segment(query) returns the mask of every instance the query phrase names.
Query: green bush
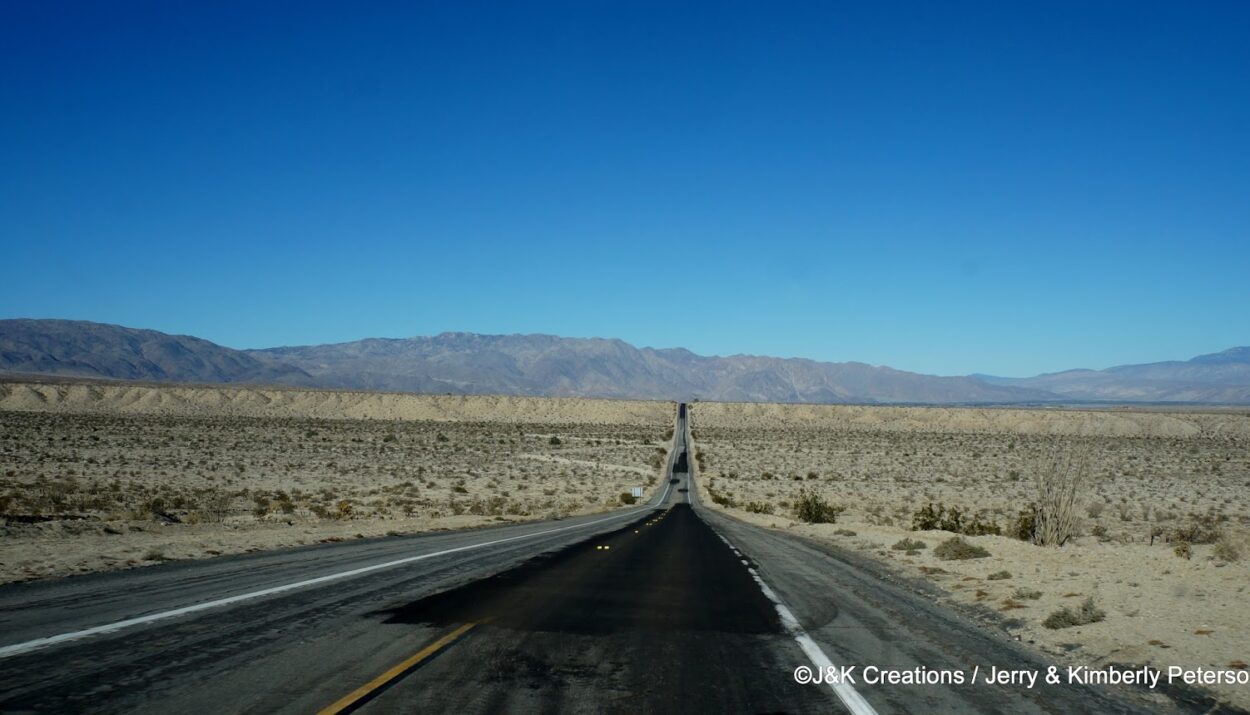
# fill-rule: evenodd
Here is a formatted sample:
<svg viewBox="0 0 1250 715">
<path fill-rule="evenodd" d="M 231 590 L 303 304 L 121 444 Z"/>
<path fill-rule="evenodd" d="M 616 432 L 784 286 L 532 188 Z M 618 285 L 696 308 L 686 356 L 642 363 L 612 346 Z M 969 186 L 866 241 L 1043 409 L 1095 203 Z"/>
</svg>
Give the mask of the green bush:
<svg viewBox="0 0 1250 715">
<path fill-rule="evenodd" d="M 835 523 L 838 515 L 845 511 L 845 506 L 831 504 L 823 497 L 815 491 L 804 488 L 800 491 L 793 508 L 795 517 L 799 520 L 808 523 Z"/>
<path fill-rule="evenodd" d="M 964 560 L 989 557 L 990 553 L 984 548 L 969 543 L 957 536 L 945 541 L 935 548 L 934 555 L 943 560 Z"/>
<path fill-rule="evenodd" d="M 619 500 L 621 504 L 626 505 L 632 505 L 636 503 L 637 499 L 632 493 L 626 492 L 622 492 L 619 496 Z"/>
<path fill-rule="evenodd" d="M 1106 614 L 1094 604 L 1092 597 L 1088 597 L 1078 609 L 1074 610 L 1065 606 L 1052 613 L 1041 624 L 1048 629 L 1059 629 L 1083 625 L 1103 621 Z"/>
</svg>

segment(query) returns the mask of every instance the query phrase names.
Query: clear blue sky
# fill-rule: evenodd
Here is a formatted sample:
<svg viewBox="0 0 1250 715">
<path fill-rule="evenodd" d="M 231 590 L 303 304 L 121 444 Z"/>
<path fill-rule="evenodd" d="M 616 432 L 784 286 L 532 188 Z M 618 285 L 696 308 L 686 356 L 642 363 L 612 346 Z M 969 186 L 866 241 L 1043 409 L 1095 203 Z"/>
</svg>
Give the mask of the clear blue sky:
<svg viewBox="0 0 1250 715">
<path fill-rule="evenodd" d="M 1250 342 L 1250 3 L 1059 2 L 509 3 L 7 2 L 0 16 L 0 317 L 58 317 L 94 320 L 196 335 L 236 348 L 465 331 L 619 337 L 638 345 L 860 361 L 940 374 L 983 372 L 1010 375 L 1192 356 Z"/>
</svg>

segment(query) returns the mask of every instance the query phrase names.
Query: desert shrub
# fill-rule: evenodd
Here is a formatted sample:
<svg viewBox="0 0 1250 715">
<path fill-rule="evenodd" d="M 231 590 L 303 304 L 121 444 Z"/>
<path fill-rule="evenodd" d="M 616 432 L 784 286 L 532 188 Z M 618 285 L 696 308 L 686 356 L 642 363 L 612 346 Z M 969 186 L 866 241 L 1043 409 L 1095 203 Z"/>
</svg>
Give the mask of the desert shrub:
<svg viewBox="0 0 1250 715">
<path fill-rule="evenodd" d="M 774 508 L 772 504 L 767 502 L 761 502 L 751 501 L 742 505 L 742 508 L 751 513 L 764 514 L 774 514 Z"/>
<path fill-rule="evenodd" d="M 475 499 L 468 505 L 467 509 L 470 514 L 479 515 L 500 516 L 506 512 L 507 504 L 507 499 L 500 495 L 495 495 L 484 499 Z"/>
<path fill-rule="evenodd" d="M 392 443 L 397 441 L 397 436 L 393 433 L 387 433 L 382 440 L 385 443 Z"/>
<path fill-rule="evenodd" d="M 219 523 L 223 521 L 229 512 L 234 497 L 230 494 L 221 490 L 211 489 L 198 495 L 195 499 L 197 519 L 207 523 Z"/>
<path fill-rule="evenodd" d="M 845 529 L 839 529 L 835 531 L 836 535 L 847 537 L 853 537 L 857 535 L 856 531 Z"/>
<path fill-rule="evenodd" d="M 1219 560 L 1232 563 L 1240 560 L 1241 556 L 1240 550 L 1237 546 L 1227 539 L 1223 539 L 1216 544 L 1212 551 L 1212 556 Z"/>
<path fill-rule="evenodd" d="M 906 552 L 913 553 L 919 550 L 927 548 L 927 544 L 925 542 L 908 538 L 904 538 L 891 546 L 892 550 L 908 551 Z"/>
<path fill-rule="evenodd" d="M 1190 544 L 1210 544 L 1219 541 L 1222 535 L 1221 519 L 1212 514 L 1191 514 L 1187 522 L 1173 529 L 1167 540 L 1175 542 L 1186 542 Z"/>
<path fill-rule="evenodd" d="M 982 515 L 977 514 L 965 525 L 960 533 L 970 536 L 997 535 L 1001 535 L 1002 532 L 997 523 L 983 519 Z"/>
<path fill-rule="evenodd" d="M 1182 558 L 1189 559 L 1192 557 L 1192 546 L 1187 542 L 1180 542 L 1173 550 L 1175 555 Z"/>
<path fill-rule="evenodd" d="M 559 446 L 563 443 L 558 436 L 553 435 L 548 441 L 549 445 L 554 446 Z"/>
<path fill-rule="evenodd" d="M 1012 578 L 1012 574 L 1009 571 L 1003 570 L 988 575 L 986 578 L 989 580 L 1004 580 Z"/>
<path fill-rule="evenodd" d="M 632 505 L 636 503 L 637 499 L 632 493 L 626 492 L 622 492 L 618 498 L 621 504 L 626 505 Z"/>
<path fill-rule="evenodd" d="M 1062 546 L 1076 533 L 1076 503 L 1087 485 L 1088 461 L 1084 455 L 1069 452 L 1045 463 L 1039 468 L 1036 479 L 1037 497 L 1034 516 L 1033 544 Z"/>
<path fill-rule="evenodd" d="M 168 558 L 160 548 L 152 548 L 146 552 L 143 558 L 148 561 L 161 561 L 168 560 Z"/>
<path fill-rule="evenodd" d="M 990 553 L 982 547 L 969 543 L 960 537 L 956 536 L 945 541 L 935 548 L 934 555 L 943 560 L 963 560 L 989 557 Z"/>
<path fill-rule="evenodd" d="M 978 513 L 968 518 L 968 511 L 956 506 L 947 507 L 943 504 L 934 505 L 930 503 L 913 513 L 912 530 L 941 530 L 970 536 L 993 535 L 1001 535 L 1001 529 L 996 523 L 986 520 Z"/>
<path fill-rule="evenodd" d="M 1017 539 L 1024 541 L 1033 542 L 1036 531 L 1037 519 L 1037 508 L 1033 505 L 1019 511 L 1017 515 L 1016 519 L 1009 529 L 1009 535 Z"/>
<path fill-rule="evenodd" d="M 353 504 L 348 500 L 341 500 L 337 503 L 335 517 L 338 519 L 343 520 L 350 519 L 353 514 Z"/>
<path fill-rule="evenodd" d="M 940 503 L 936 508 L 932 503 L 928 503 L 913 514 L 912 529 L 917 531 L 942 530 L 943 518 L 946 514 L 946 507 Z"/>
<path fill-rule="evenodd" d="M 1028 600 L 1038 600 L 1043 595 L 1041 591 L 1028 589 L 1023 587 L 1016 589 L 1013 593 L 1013 598 Z"/>
<path fill-rule="evenodd" d="M 793 507 L 794 514 L 798 520 L 809 523 L 835 523 L 838 515 L 845 511 L 845 506 L 831 504 L 822 496 L 813 490 L 801 489 Z"/>
<path fill-rule="evenodd" d="M 1095 605 L 1092 597 L 1087 597 L 1079 608 L 1074 610 L 1066 606 L 1054 611 L 1041 624 L 1048 629 L 1060 629 L 1104 621 L 1106 613 Z"/>
<path fill-rule="evenodd" d="M 254 495 L 255 506 L 252 513 L 258 518 L 262 518 L 269 513 L 271 504 L 270 500 L 267 496 L 260 494 Z"/>
</svg>

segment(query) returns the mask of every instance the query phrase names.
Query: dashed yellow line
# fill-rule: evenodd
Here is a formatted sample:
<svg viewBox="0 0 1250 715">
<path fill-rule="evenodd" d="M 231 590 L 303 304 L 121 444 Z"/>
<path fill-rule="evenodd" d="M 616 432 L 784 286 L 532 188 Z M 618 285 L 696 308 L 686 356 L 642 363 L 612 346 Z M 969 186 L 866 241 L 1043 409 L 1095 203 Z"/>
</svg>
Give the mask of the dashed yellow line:
<svg viewBox="0 0 1250 715">
<path fill-rule="evenodd" d="M 412 656 L 391 668 L 359 688 L 318 712 L 318 715 L 336 715 L 353 710 L 375 693 L 455 641 L 468 632 L 485 621 L 464 624 L 423 648 Z"/>
</svg>

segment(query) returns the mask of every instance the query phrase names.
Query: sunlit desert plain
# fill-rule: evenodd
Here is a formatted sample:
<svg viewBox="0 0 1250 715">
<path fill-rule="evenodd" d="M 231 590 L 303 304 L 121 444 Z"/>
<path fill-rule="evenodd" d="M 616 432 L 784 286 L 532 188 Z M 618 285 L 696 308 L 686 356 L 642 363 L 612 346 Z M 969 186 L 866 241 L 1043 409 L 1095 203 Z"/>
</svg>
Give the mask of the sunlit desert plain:
<svg viewBox="0 0 1250 715">
<path fill-rule="evenodd" d="M 1074 665 L 1143 664 L 1245 668 L 1250 652 L 1250 414 L 1243 410 L 995 409 L 696 403 L 690 410 L 702 502 L 750 522 L 798 533 L 960 608 L 984 625 Z M 657 488 L 673 428 L 673 403 L 611 400 L 440 396 L 285 389 L 9 382 L 0 387 L 0 581 L 18 581 L 312 543 L 575 515 L 623 507 L 630 487 Z M 1071 529 L 1061 544 L 1040 545 L 1020 530 L 1041 499 L 1045 476 L 1058 474 L 1071 485 Z M 1250 707 L 1245 688 L 1213 687 L 1225 702 Z M 797 509 L 813 501 L 826 507 L 817 524 Z"/>
<path fill-rule="evenodd" d="M 704 500 L 748 521 L 790 530 L 881 564 L 895 577 L 909 580 L 964 609 L 990 627 L 1042 649 L 1060 661 L 1080 665 L 1139 664 L 1245 668 L 1250 655 L 1250 415 L 1242 411 L 1052 410 L 706 404 L 691 408 Z M 1019 538 L 1020 521 L 1040 499 L 1040 478 L 1058 473 L 1070 477 L 1075 491 L 1073 535 L 1061 545 L 1040 545 Z M 808 494 L 828 504 L 833 523 L 808 523 L 796 517 L 795 507 Z M 1245 708 L 1250 702 L 1246 688 L 1214 688 L 1218 695 Z M 956 509 L 960 526 L 932 523 L 936 514 L 949 523 Z"/>
<path fill-rule="evenodd" d="M 456 397 L 290 390 L 0 383 L 0 581 L 20 580 L 325 541 L 533 519 L 549 519 L 619 508 L 631 487 L 654 488 L 671 433 L 673 405 L 659 402 L 493 397 Z"/>
</svg>

